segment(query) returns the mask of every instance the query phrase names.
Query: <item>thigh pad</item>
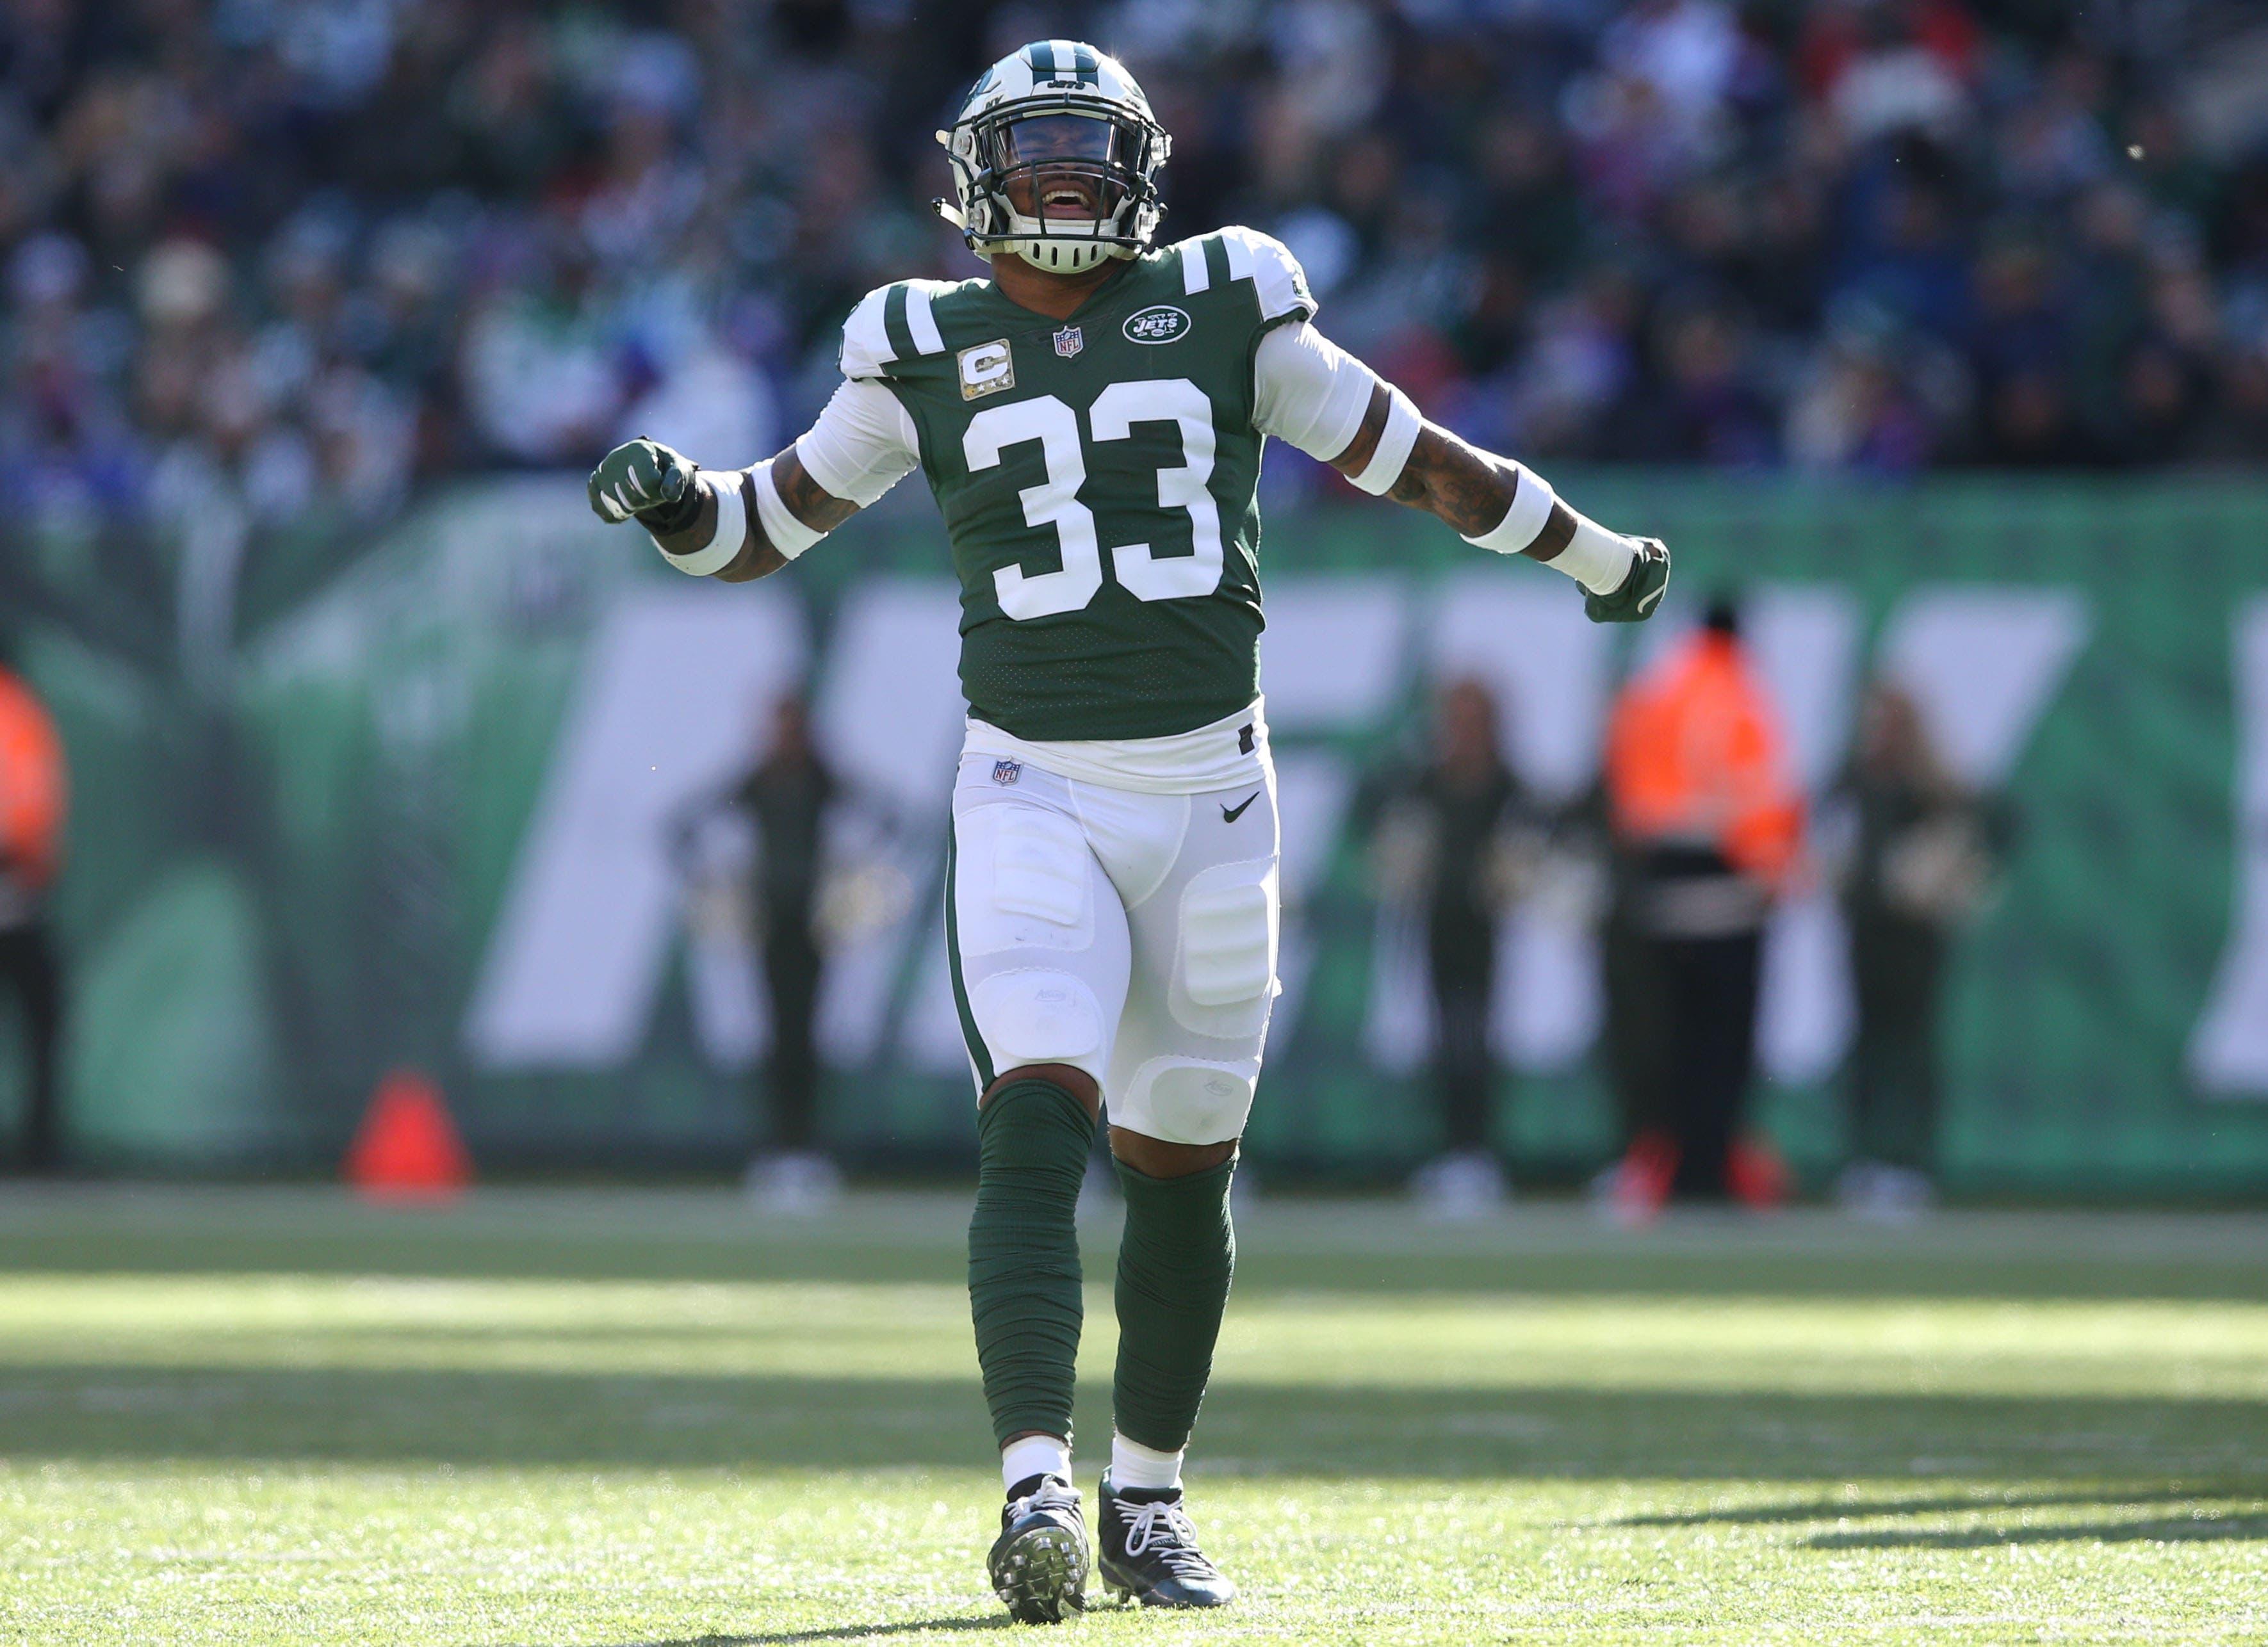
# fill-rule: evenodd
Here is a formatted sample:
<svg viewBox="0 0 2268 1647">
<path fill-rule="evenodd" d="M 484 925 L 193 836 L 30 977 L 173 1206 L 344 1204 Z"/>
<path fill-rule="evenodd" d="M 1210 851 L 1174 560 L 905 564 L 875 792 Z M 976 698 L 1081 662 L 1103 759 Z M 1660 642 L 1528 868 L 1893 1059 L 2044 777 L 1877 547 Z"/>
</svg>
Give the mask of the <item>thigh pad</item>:
<svg viewBox="0 0 2268 1647">
<path fill-rule="evenodd" d="M 958 894 L 961 949 L 965 957 L 978 957 L 1014 949 L 1084 951 L 1094 940 L 1092 855 L 1075 820 L 1046 807 L 1005 805 L 974 809 L 956 824 L 966 843 Z"/>
<path fill-rule="evenodd" d="M 1182 1027 L 1209 1037 L 1243 1040 L 1263 1032 L 1275 993 L 1279 921 L 1277 864 L 1269 858 L 1215 864 L 1190 878 L 1181 895 L 1174 971 L 1168 990 L 1169 1011 Z"/>
</svg>

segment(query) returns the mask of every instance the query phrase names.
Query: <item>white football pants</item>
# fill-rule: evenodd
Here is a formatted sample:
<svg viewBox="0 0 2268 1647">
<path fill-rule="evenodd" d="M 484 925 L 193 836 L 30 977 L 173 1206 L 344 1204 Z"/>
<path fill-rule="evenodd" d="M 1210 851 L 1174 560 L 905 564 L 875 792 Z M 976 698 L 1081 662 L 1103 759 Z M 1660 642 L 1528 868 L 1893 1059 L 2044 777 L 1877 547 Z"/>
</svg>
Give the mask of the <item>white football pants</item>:
<svg viewBox="0 0 2268 1647">
<path fill-rule="evenodd" d="M 1228 790 L 1164 796 L 1070 780 L 1027 762 L 964 755 L 954 791 L 946 901 L 947 936 L 956 1004 L 980 1093 L 1000 1073 L 1034 1063 L 1070 1063 L 1099 1081 L 1110 1124 L 1168 1142 L 1204 1145 L 1241 1136 L 1251 1106 L 1274 997 L 1279 920 L 1276 795 L 1272 763 L 1259 779 Z"/>
</svg>

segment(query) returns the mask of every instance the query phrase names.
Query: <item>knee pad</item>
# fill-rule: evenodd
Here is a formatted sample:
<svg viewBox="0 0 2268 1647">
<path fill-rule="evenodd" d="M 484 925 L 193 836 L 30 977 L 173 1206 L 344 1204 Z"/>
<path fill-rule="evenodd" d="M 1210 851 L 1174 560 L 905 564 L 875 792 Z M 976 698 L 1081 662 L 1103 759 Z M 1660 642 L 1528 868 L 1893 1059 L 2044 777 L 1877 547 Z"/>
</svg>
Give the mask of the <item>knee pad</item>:
<svg viewBox="0 0 2268 1647">
<path fill-rule="evenodd" d="M 1259 1060 L 1211 1061 L 1174 1056 L 1149 1059 L 1134 1071 L 1123 1098 L 1114 1100 L 1112 1123 L 1166 1142 L 1196 1144 L 1220 1143 L 1241 1136 L 1252 1106 L 1260 1066 Z"/>
<path fill-rule="evenodd" d="M 1091 986 L 1072 973 L 1050 969 L 1020 968 L 992 974 L 973 984 L 968 992 L 971 1014 L 998 1070 L 1004 1071 L 1023 1065 L 1050 1062 L 1073 1064 L 1100 1077 L 1104 1028 L 1101 1006 Z"/>
<path fill-rule="evenodd" d="M 1275 975 L 1279 926 L 1277 868 L 1272 858 L 1212 865 L 1191 878 L 1182 893 L 1175 969 L 1168 991 L 1169 1011 L 1182 1028 L 1212 1038 L 1242 1040 L 1263 1033 L 1277 988 Z"/>
</svg>

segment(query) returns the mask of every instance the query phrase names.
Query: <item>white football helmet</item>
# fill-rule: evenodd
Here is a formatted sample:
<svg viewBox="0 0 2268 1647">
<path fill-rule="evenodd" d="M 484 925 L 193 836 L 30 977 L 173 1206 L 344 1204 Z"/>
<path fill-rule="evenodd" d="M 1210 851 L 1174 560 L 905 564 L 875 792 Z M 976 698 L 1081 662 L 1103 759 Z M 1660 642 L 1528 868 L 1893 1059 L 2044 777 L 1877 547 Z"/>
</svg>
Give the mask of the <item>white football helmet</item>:
<svg viewBox="0 0 2268 1647">
<path fill-rule="evenodd" d="M 969 248 L 984 257 L 1008 252 L 1049 273 L 1075 274 L 1108 259 L 1136 256 L 1151 243 L 1162 211 L 1154 179 L 1171 146 L 1139 86 L 1122 64 L 1090 46 L 1067 40 L 1032 42 L 993 65 L 971 88 L 951 129 L 936 134 L 953 164 L 958 206 L 937 201 L 939 213 L 961 229 Z"/>
</svg>

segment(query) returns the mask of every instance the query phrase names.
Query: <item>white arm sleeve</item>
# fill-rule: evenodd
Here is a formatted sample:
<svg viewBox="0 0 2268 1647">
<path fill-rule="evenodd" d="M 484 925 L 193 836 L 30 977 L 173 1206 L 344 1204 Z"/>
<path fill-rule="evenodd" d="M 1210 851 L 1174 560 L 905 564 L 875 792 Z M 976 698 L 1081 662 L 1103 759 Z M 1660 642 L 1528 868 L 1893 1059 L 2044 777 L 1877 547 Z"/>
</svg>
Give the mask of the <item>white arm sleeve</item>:
<svg viewBox="0 0 2268 1647">
<path fill-rule="evenodd" d="M 1279 437 L 1320 460 L 1328 461 L 1338 456 L 1354 438 L 1381 379 L 1366 364 L 1337 348 L 1310 324 L 1303 320 L 1277 326 L 1263 335 L 1255 355 L 1255 426 L 1263 433 Z"/>
<path fill-rule="evenodd" d="M 841 383 L 811 429 L 795 442 L 798 458 L 813 480 L 829 495 L 866 508 L 877 501 L 920 462 L 916 427 L 895 394 L 880 381 L 854 378 Z"/>
</svg>

